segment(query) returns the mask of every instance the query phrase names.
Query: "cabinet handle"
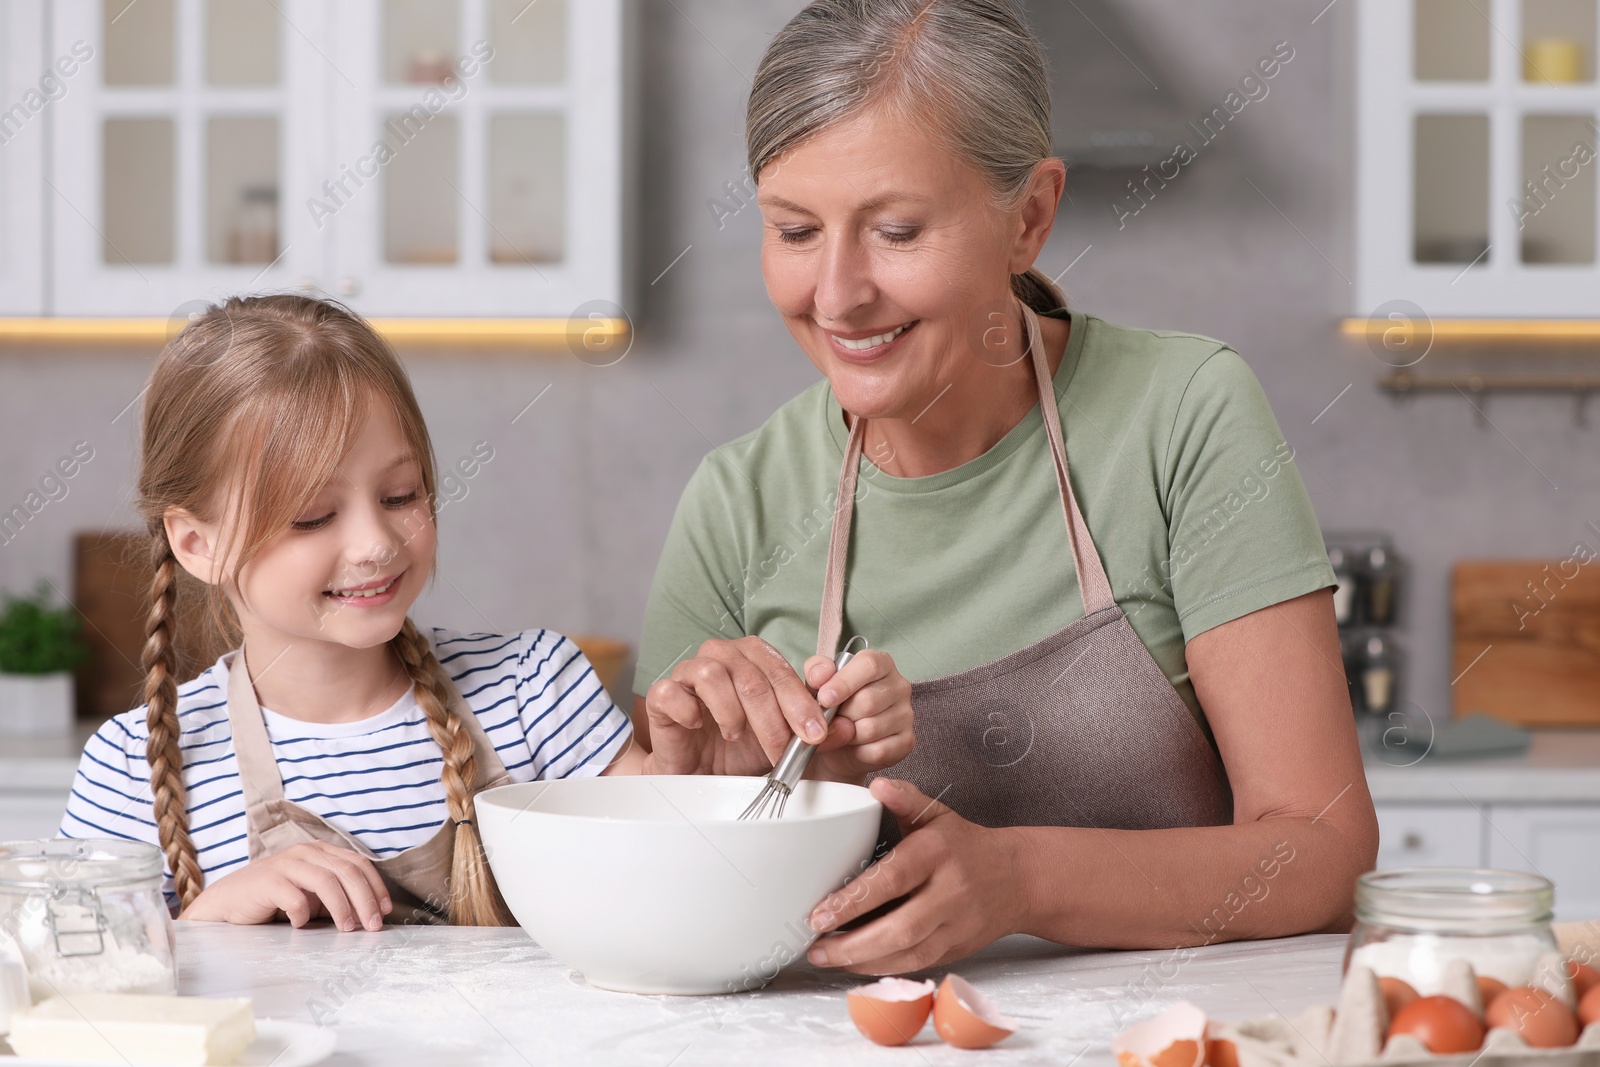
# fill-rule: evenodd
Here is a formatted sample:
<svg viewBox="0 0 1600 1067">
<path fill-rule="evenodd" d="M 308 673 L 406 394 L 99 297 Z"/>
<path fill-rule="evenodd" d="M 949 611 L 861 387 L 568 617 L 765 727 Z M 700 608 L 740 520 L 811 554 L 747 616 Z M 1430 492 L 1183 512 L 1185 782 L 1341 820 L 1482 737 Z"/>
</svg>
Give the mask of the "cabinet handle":
<svg viewBox="0 0 1600 1067">
<path fill-rule="evenodd" d="M 1419 851 L 1423 846 L 1423 839 L 1421 835 L 1415 831 L 1407 831 L 1402 838 L 1402 848 L 1407 851 Z"/>
</svg>

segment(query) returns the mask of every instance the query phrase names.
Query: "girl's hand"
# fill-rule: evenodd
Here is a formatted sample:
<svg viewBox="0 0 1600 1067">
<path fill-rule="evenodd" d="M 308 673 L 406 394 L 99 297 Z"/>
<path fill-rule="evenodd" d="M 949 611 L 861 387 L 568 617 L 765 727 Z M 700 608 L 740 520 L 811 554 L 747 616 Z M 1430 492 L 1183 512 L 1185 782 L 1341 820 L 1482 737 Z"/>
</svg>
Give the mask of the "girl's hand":
<svg viewBox="0 0 1600 1067">
<path fill-rule="evenodd" d="M 375 867 L 366 857 L 350 850 L 320 841 L 300 844 L 253 862 L 208 886 L 178 918 L 246 924 L 273 922 L 281 913 L 297 929 L 315 917 L 330 917 L 341 931 L 350 931 L 362 926 L 371 931 L 381 929 L 384 915 L 393 910 L 390 895 Z"/>
<path fill-rule="evenodd" d="M 896 817 L 906 837 L 878 862 L 818 904 L 810 916 L 811 927 L 823 934 L 885 903 L 909 894 L 909 898 L 885 915 L 852 931 L 820 937 L 807 956 L 813 964 L 873 975 L 895 975 L 935 967 L 966 956 L 1025 926 L 1028 906 L 1023 894 L 1022 851 L 1013 832 L 974 825 L 906 782 L 883 778 L 872 781 L 871 791 Z"/>
<path fill-rule="evenodd" d="M 855 655 L 840 671 L 826 657 L 814 656 L 805 662 L 805 674 L 822 708 L 838 706 L 828 738 L 809 765 L 806 776 L 862 784 L 868 774 L 897 764 L 913 749 L 913 717 L 910 699 L 912 684 L 901 675 L 889 654 L 870 648 Z"/>
</svg>

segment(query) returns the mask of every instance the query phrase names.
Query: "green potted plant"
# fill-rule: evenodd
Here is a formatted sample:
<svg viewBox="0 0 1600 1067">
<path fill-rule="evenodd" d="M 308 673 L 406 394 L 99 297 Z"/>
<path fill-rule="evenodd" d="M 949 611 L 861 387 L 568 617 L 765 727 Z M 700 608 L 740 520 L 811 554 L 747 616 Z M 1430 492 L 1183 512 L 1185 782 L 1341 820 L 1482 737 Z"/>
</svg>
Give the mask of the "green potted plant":
<svg viewBox="0 0 1600 1067">
<path fill-rule="evenodd" d="M 0 615 L 0 734 L 36 736 L 71 732 L 74 706 L 73 668 L 88 654 L 81 638 L 79 620 L 73 608 L 52 606 L 49 584 L 43 581 L 31 597 L 5 596 Z"/>
</svg>

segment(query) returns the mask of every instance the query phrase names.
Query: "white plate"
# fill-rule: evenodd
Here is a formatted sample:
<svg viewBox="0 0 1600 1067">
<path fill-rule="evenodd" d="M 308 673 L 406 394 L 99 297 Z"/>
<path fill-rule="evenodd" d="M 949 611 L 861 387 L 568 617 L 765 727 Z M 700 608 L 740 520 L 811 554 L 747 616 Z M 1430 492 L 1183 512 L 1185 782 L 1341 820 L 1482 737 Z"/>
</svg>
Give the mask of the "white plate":
<svg viewBox="0 0 1600 1067">
<path fill-rule="evenodd" d="M 237 1063 L 241 1067 L 308 1067 L 326 1059 L 335 1049 L 336 1037 L 334 1030 L 303 1023 L 268 1019 L 256 1019 L 257 1038 L 245 1049 Z M 99 1067 L 66 1061 L 25 1059 L 0 1053 L 0 1067 Z"/>
</svg>

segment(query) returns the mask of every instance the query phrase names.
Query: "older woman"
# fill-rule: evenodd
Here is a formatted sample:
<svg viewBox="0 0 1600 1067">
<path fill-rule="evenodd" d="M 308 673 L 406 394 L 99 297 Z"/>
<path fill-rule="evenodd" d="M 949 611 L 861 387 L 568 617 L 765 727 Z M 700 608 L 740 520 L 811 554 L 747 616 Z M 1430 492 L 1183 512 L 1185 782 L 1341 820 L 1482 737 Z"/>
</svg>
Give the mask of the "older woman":
<svg viewBox="0 0 1600 1067">
<path fill-rule="evenodd" d="M 871 786 L 905 835 L 889 854 L 814 910 L 812 961 L 865 973 L 900 973 L 960 958 L 1013 931 L 1084 946 L 1165 947 L 1347 928 L 1355 876 L 1373 864 L 1377 837 L 1343 674 L 1330 588 L 1335 582 L 1311 506 L 1262 389 L 1238 353 L 1210 337 L 1117 325 L 1071 307 L 1034 265 L 1055 221 L 1066 170 L 1052 155 L 1047 71 L 1039 44 L 1008 0 L 815 0 L 773 39 L 749 94 L 748 153 L 765 227 L 761 266 L 772 303 L 824 380 L 781 408 L 759 430 L 708 455 L 682 496 L 649 597 L 634 711 L 660 728 L 746 733 L 751 774 L 782 749 L 785 722 L 804 728 L 842 701 L 816 771 L 847 780 L 858 772 L 836 754 L 866 710 L 911 700 L 916 748 Z M 834 674 L 841 634 L 866 636 L 873 649 Z"/>
</svg>

